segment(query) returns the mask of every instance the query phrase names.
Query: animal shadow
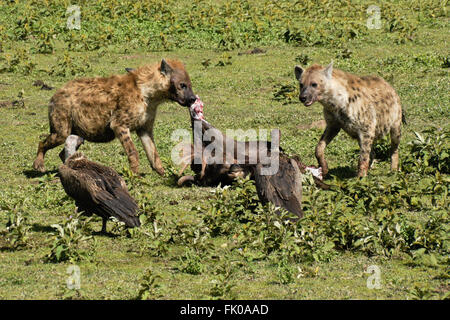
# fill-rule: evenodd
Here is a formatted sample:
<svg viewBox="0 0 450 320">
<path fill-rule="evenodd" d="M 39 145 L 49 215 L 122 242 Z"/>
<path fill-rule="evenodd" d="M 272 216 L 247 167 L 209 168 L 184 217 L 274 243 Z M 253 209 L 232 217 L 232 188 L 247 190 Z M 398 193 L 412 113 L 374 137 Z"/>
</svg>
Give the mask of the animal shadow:
<svg viewBox="0 0 450 320">
<path fill-rule="evenodd" d="M 341 179 L 348 179 L 353 178 L 357 176 L 357 172 L 351 167 L 349 166 L 341 167 L 336 167 L 331 169 L 330 168 L 326 177 L 328 179 L 332 177 L 330 176 L 335 176 Z"/>
<path fill-rule="evenodd" d="M 29 179 L 40 178 L 49 174 L 54 174 L 58 173 L 58 171 L 57 169 L 51 170 L 44 172 L 40 172 L 35 170 L 29 169 L 31 170 L 26 169 L 28 170 L 23 170 L 22 173 Z"/>
<path fill-rule="evenodd" d="M 39 223 L 34 223 L 32 226 L 31 230 L 35 232 L 48 233 L 54 233 L 56 231 L 54 227 L 38 224 Z"/>
<path fill-rule="evenodd" d="M 92 232 L 91 234 L 94 236 L 98 236 L 110 238 L 116 238 L 120 237 L 120 235 L 112 233 L 112 232 L 93 231 Z"/>
</svg>

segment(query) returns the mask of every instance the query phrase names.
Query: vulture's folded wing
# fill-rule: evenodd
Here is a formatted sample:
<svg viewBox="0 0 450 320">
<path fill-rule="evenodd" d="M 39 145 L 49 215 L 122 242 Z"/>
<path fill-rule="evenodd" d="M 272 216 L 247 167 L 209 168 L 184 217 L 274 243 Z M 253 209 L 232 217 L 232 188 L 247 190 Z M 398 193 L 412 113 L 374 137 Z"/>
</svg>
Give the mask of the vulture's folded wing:
<svg viewBox="0 0 450 320">
<path fill-rule="evenodd" d="M 137 213 L 137 206 L 134 200 L 128 193 L 121 190 L 116 190 L 114 196 L 106 190 L 99 190 L 93 194 L 93 201 L 98 205 L 98 210 L 103 212 L 125 223 L 126 226 L 131 227 L 136 227 L 140 226 L 140 222 Z"/>
<path fill-rule="evenodd" d="M 98 214 L 103 217 L 107 217 L 112 216 L 123 222 L 130 227 L 135 227 L 140 225 L 139 219 L 137 215 L 138 206 L 135 201 L 130 195 L 122 178 L 112 169 L 83 159 L 84 165 L 81 161 L 72 168 L 65 165 L 60 166 L 59 171 L 62 184 L 67 194 L 76 200 L 82 207 Z"/>
<path fill-rule="evenodd" d="M 272 175 L 262 175 L 261 172 L 263 165 L 259 164 L 256 166 L 255 175 L 254 173 L 255 184 L 259 197 L 262 202 L 271 201 L 276 207 L 281 207 L 292 213 L 296 214 L 299 218 L 303 216 L 303 212 L 301 206 L 302 188 L 300 171 L 295 161 L 288 159 L 280 158 L 278 171 Z"/>
</svg>

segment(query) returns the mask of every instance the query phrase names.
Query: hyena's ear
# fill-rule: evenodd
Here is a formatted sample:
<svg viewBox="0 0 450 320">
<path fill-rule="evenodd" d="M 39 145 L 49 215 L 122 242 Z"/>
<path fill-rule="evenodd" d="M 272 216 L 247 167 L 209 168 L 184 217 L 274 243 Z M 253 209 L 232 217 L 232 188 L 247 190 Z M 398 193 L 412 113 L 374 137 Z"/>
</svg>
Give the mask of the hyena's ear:
<svg viewBox="0 0 450 320">
<path fill-rule="evenodd" d="M 332 77 L 333 65 L 333 61 L 324 69 L 323 73 L 324 71 L 325 76 L 329 79 L 333 78 Z"/>
<path fill-rule="evenodd" d="M 304 70 L 299 66 L 297 64 L 294 69 L 295 73 L 295 76 L 297 80 L 300 80 L 302 74 Z"/>
<path fill-rule="evenodd" d="M 162 59 L 160 69 L 161 73 L 166 76 L 170 74 L 173 70 L 171 66 L 167 63 L 165 59 Z"/>
</svg>

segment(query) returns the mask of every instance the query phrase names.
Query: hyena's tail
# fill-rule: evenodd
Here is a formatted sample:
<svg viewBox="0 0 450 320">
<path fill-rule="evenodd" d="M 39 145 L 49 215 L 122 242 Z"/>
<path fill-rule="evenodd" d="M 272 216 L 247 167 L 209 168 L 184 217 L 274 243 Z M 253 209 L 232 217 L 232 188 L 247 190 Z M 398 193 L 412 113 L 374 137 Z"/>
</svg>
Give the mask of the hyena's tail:
<svg viewBox="0 0 450 320">
<path fill-rule="evenodd" d="M 402 123 L 406 125 L 407 125 L 406 116 L 406 114 L 404 110 L 402 108 Z"/>
</svg>

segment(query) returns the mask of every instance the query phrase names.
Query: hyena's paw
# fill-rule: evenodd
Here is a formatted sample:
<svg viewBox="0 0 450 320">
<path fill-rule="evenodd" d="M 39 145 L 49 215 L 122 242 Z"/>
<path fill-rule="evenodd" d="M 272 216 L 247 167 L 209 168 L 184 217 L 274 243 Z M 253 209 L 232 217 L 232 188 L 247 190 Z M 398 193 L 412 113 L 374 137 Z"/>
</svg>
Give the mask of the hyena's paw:
<svg viewBox="0 0 450 320">
<path fill-rule="evenodd" d="M 398 154 L 399 153 L 395 154 L 391 157 L 391 170 L 394 171 L 399 171 L 399 158 Z"/>
<path fill-rule="evenodd" d="M 46 172 L 45 171 L 44 161 L 42 159 L 38 158 L 34 161 L 33 165 L 33 169 L 42 173 Z"/>
<path fill-rule="evenodd" d="M 368 172 L 368 164 L 364 164 L 363 166 L 362 164 L 358 170 L 357 176 L 359 177 L 363 177 L 367 176 Z"/>
<path fill-rule="evenodd" d="M 165 172 L 164 168 L 162 167 L 157 167 L 159 168 L 155 168 L 155 170 L 159 175 L 164 176 Z"/>
<path fill-rule="evenodd" d="M 328 171 L 328 166 L 326 162 L 319 162 L 319 167 L 321 170 L 322 177 L 324 178 L 327 176 L 329 169 Z"/>
<path fill-rule="evenodd" d="M 165 172 L 164 168 L 163 167 L 162 163 L 159 157 L 156 157 L 156 158 L 152 167 L 159 175 L 164 176 Z"/>
<path fill-rule="evenodd" d="M 363 172 L 359 171 L 357 175 L 357 177 L 362 178 L 367 176 L 367 172 Z"/>
<path fill-rule="evenodd" d="M 137 164 L 138 165 L 134 164 L 135 165 L 131 164 L 130 166 L 130 170 L 131 170 L 133 174 L 138 175 L 139 173 L 139 165 Z"/>
</svg>

